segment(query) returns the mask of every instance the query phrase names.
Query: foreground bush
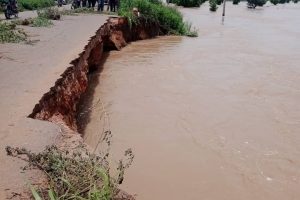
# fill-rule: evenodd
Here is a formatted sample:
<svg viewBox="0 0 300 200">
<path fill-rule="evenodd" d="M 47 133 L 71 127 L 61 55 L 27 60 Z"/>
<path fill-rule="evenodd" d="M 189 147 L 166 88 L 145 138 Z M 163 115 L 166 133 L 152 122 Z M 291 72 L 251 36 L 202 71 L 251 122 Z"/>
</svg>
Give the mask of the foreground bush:
<svg viewBox="0 0 300 200">
<path fill-rule="evenodd" d="M 146 19 L 147 21 L 158 22 L 161 27 L 166 30 L 170 33 L 174 34 L 185 35 L 196 36 L 196 31 L 192 32 L 190 24 L 184 23 L 182 14 L 175 8 L 172 8 L 164 5 L 158 1 L 153 1 L 151 2 L 147 0 L 123 0 L 120 2 L 119 13 L 120 16 L 127 17 L 134 24 L 137 18 L 132 14 L 132 10 L 135 6 L 139 11 L 142 17 Z"/>
<path fill-rule="evenodd" d="M 55 4 L 54 0 L 19 0 L 18 3 L 18 5 L 22 8 L 26 9 L 27 10 L 33 10 L 37 9 L 42 8 L 53 6 L 55 5 Z"/>
<path fill-rule="evenodd" d="M 115 178 L 111 176 L 108 161 L 108 153 L 104 154 L 103 156 L 92 154 L 84 147 L 77 147 L 74 152 L 70 152 L 67 150 L 61 150 L 54 146 L 46 148 L 42 153 L 33 153 L 23 148 L 18 148 L 6 147 L 7 154 L 14 157 L 25 156 L 29 164 L 27 167 L 33 167 L 42 170 L 47 176 L 49 183 L 48 187 L 42 186 L 38 188 L 31 186 L 32 195 L 35 200 L 47 199 L 56 200 L 62 199 L 101 200 L 110 200 L 117 196 L 120 191 L 117 186 L 123 182 L 124 170 L 130 166 L 134 157 L 130 149 L 125 152 L 125 160 L 120 160 L 117 170 L 118 172 Z"/>
</svg>

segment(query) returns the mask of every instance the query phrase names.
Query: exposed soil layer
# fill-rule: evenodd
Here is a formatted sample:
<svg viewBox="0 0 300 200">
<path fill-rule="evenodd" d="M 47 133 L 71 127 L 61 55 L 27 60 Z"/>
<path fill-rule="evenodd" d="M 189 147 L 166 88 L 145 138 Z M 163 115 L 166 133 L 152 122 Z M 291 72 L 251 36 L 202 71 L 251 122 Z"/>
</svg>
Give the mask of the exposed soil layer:
<svg viewBox="0 0 300 200">
<path fill-rule="evenodd" d="M 41 99 L 38 104 L 36 104 L 32 112 L 28 117 L 36 119 L 51 121 L 62 121 L 69 127 L 74 130 L 77 130 L 76 119 L 76 113 L 79 102 L 87 88 L 89 83 L 88 74 L 96 70 L 101 66 L 101 62 L 103 58 L 103 51 L 119 50 L 130 42 L 133 41 L 151 38 L 164 34 L 160 27 L 157 23 L 146 23 L 142 18 L 138 24 L 138 25 L 129 26 L 127 19 L 116 17 L 110 17 L 104 25 L 102 25 L 91 39 L 77 59 L 70 62 L 71 66 L 67 68 L 55 84 Z"/>
</svg>

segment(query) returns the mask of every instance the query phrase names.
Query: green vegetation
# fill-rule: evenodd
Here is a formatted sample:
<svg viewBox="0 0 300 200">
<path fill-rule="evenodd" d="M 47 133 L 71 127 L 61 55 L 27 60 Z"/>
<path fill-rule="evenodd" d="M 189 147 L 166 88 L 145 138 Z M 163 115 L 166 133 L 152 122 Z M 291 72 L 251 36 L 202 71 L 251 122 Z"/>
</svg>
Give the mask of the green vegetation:
<svg viewBox="0 0 300 200">
<path fill-rule="evenodd" d="M 32 22 L 32 26 L 35 27 L 48 27 L 54 24 L 49 19 L 41 17 L 37 17 L 33 19 Z"/>
<path fill-rule="evenodd" d="M 266 0 L 247 0 L 248 4 L 248 8 L 254 9 L 258 6 L 263 6 L 266 2 Z"/>
<path fill-rule="evenodd" d="M 210 11 L 215 12 L 216 11 L 218 7 L 217 8 L 217 4 L 216 0 L 209 0 L 210 9 L 209 7 Z"/>
<path fill-rule="evenodd" d="M 236 5 L 238 5 L 240 2 L 240 0 L 233 0 L 233 4 Z"/>
<path fill-rule="evenodd" d="M 55 4 L 54 0 L 19 0 L 18 3 L 19 6 L 22 10 L 22 8 L 28 10 L 33 10 L 47 7 L 54 6 Z"/>
<path fill-rule="evenodd" d="M 217 5 L 221 5 L 223 2 L 223 0 L 216 0 Z"/>
<path fill-rule="evenodd" d="M 175 8 L 170 7 L 163 5 L 160 1 L 138 0 L 121 0 L 119 10 L 119 15 L 128 18 L 130 23 L 138 23 L 139 17 L 133 16 L 132 10 L 134 7 L 138 8 L 142 18 L 149 22 L 153 22 L 158 23 L 165 31 L 166 29 L 168 33 L 182 35 L 197 36 L 197 30 L 191 30 L 191 26 L 183 21 L 183 17 L 181 13 Z"/>
<path fill-rule="evenodd" d="M 59 10 L 57 8 L 49 7 L 50 8 L 46 8 L 39 10 L 37 10 L 38 17 L 51 20 L 59 20 L 61 18 L 61 14 Z"/>
<path fill-rule="evenodd" d="M 115 178 L 111 175 L 108 159 L 109 153 L 107 152 L 101 156 L 90 153 L 83 145 L 79 145 L 72 153 L 66 150 L 60 150 L 55 146 L 47 147 L 43 152 L 36 154 L 25 149 L 6 147 L 6 151 L 9 156 L 17 157 L 22 156 L 22 157 L 26 156 L 30 167 L 38 168 L 43 171 L 48 178 L 49 183 L 47 187 L 43 186 L 34 187 L 30 186 L 33 198 L 36 200 L 46 199 L 55 200 L 63 199 L 98 200 L 111 200 L 120 192 L 117 186 L 122 183 L 125 171 L 132 163 L 134 156 L 130 149 L 125 152 L 123 160 L 120 160 Z"/>
<path fill-rule="evenodd" d="M 188 7 L 198 7 L 206 1 L 204 0 L 171 0 L 170 3 L 173 3 L 179 6 Z"/>
<path fill-rule="evenodd" d="M 41 17 L 38 17 L 34 18 L 27 18 L 23 20 L 15 20 L 10 22 L 14 24 L 17 25 L 29 26 L 38 27 L 47 27 L 53 24 L 49 19 Z"/>
<path fill-rule="evenodd" d="M 298 3 L 298 0 L 293 0 L 294 3 Z"/>
<path fill-rule="evenodd" d="M 270 0 L 271 3 L 275 5 L 277 5 L 279 2 L 279 0 Z"/>
<path fill-rule="evenodd" d="M 1 23 L 0 21 L 0 43 L 17 43 L 26 40 L 27 36 L 23 30 L 19 28 L 17 28 L 16 24 L 10 23 Z"/>
<path fill-rule="evenodd" d="M 61 11 L 61 14 L 64 15 L 76 15 L 77 13 L 81 13 L 96 14 L 100 12 L 96 12 L 93 8 L 82 7 L 82 8 L 73 9 L 69 10 L 65 10 Z"/>
</svg>

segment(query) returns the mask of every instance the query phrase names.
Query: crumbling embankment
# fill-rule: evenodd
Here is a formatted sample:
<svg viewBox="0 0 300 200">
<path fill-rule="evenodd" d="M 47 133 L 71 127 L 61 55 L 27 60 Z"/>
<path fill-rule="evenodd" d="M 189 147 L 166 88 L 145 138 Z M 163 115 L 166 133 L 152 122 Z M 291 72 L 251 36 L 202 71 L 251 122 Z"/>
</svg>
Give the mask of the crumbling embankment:
<svg viewBox="0 0 300 200">
<path fill-rule="evenodd" d="M 88 74 L 98 69 L 101 65 L 104 51 L 119 50 L 130 42 L 133 41 L 151 38 L 164 34 L 158 23 L 150 23 L 143 19 L 139 19 L 139 23 L 130 25 L 126 18 L 113 17 L 108 19 L 106 23 L 99 28 L 94 36 L 90 40 L 79 57 L 71 62 L 71 66 L 67 68 L 49 92 L 45 93 L 28 117 L 43 120 L 64 122 L 69 127 L 74 130 L 77 130 L 76 119 L 76 114 L 78 105 L 89 84 Z"/>
</svg>

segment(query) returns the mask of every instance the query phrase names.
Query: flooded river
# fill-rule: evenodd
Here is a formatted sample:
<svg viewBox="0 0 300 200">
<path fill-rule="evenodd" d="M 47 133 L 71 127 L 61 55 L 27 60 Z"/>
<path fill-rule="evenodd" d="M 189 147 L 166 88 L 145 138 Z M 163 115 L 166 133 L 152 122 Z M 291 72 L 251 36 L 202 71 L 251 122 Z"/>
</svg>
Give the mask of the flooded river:
<svg viewBox="0 0 300 200">
<path fill-rule="evenodd" d="M 122 188 L 142 200 L 158 199 L 187 200 L 285 200 L 300 199 L 300 5 L 291 5 L 267 6 L 253 10 L 247 10 L 246 5 L 232 6 L 230 1 L 227 5 L 227 14 L 224 25 L 221 24 L 221 9 L 216 13 L 209 13 L 207 4 L 198 9 L 181 9 L 185 17 L 199 29 L 199 38 L 173 37 L 165 37 L 133 43 L 119 52 L 110 52 L 99 79 L 95 81 L 96 86 L 91 92 L 90 104 L 95 105 L 100 98 L 109 117 L 110 128 L 113 134 L 112 152 L 115 163 L 124 150 L 129 147 L 133 149 L 135 156 L 133 166 L 127 171 Z M 92 146 L 96 147 L 103 124 L 103 115 L 102 106 L 98 105 L 91 110 L 85 129 L 85 139 Z"/>
</svg>

